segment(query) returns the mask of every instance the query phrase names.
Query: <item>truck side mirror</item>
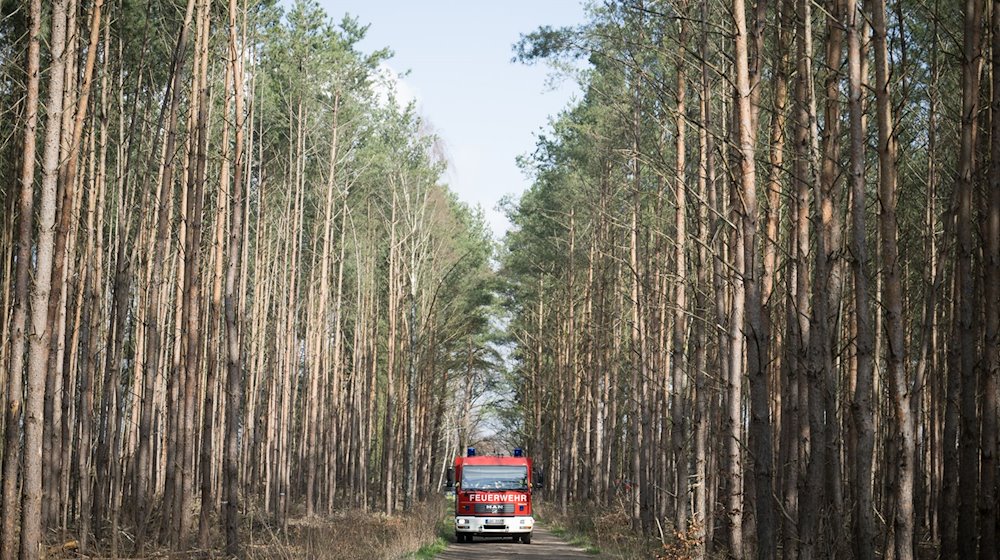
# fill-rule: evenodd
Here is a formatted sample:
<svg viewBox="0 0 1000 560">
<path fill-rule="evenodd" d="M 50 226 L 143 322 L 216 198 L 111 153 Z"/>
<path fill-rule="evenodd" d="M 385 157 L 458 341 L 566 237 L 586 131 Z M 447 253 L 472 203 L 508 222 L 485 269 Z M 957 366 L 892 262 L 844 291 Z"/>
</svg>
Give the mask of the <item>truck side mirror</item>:
<svg viewBox="0 0 1000 560">
<path fill-rule="evenodd" d="M 455 473 L 453 467 L 448 467 L 446 474 L 446 489 L 450 489 L 453 490 L 455 486 Z"/>
<path fill-rule="evenodd" d="M 533 471 L 533 488 L 541 488 L 544 486 L 545 478 L 544 473 L 537 469 Z"/>
</svg>

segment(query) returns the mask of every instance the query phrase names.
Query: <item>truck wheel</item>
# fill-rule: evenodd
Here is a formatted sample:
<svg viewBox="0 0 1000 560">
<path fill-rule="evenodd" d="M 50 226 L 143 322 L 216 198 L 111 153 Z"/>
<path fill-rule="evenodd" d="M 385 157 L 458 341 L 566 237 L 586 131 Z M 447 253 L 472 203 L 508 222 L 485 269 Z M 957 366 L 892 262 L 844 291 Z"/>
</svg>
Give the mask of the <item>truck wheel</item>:
<svg viewBox="0 0 1000 560">
<path fill-rule="evenodd" d="M 463 533 L 456 533 L 456 542 L 460 543 L 464 543 L 466 540 L 466 535 Z"/>
<path fill-rule="evenodd" d="M 531 533 L 529 533 L 521 536 L 521 542 L 525 544 L 530 544 L 531 542 Z"/>
</svg>

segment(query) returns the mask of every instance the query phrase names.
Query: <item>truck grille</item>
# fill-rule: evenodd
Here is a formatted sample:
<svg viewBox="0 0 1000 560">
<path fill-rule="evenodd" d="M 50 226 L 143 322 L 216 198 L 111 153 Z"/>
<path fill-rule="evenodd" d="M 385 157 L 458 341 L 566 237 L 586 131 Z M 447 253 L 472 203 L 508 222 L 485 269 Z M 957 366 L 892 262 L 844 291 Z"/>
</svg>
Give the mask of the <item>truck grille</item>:
<svg viewBox="0 0 1000 560">
<path fill-rule="evenodd" d="M 514 513 L 514 504 L 509 503 L 503 504 L 485 504 L 477 503 L 475 506 L 475 513 L 496 514 L 510 514 Z"/>
</svg>

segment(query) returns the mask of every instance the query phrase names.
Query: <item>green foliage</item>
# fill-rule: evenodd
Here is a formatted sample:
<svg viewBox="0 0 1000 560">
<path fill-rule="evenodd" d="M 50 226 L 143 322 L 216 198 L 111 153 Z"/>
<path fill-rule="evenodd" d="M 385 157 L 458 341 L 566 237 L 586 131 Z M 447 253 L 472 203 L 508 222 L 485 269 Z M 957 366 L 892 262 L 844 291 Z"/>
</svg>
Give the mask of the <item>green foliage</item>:
<svg viewBox="0 0 1000 560">
<path fill-rule="evenodd" d="M 579 30 L 567 27 L 561 28 L 555 28 L 546 25 L 531 33 L 523 34 L 513 48 L 515 53 L 513 60 L 524 63 L 532 63 L 539 60 L 562 56 L 573 56 L 575 50 L 574 46 L 578 40 Z"/>
</svg>

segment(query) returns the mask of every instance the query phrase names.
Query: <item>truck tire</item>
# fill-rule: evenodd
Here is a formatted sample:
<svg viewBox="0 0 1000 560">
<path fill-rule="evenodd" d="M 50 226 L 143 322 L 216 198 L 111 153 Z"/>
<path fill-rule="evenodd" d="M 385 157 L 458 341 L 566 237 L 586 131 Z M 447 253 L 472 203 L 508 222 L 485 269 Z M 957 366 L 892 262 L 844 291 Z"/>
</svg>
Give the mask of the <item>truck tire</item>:
<svg viewBox="0 0 1000 560">
<path fill-rule="evenodd" d="M 522 543 L 527 545 L 531 543 L 531 533 L 527 533 L 527 534 L 522 535 L 520 539 Z"/>
</svg>

